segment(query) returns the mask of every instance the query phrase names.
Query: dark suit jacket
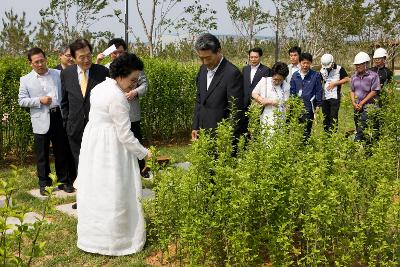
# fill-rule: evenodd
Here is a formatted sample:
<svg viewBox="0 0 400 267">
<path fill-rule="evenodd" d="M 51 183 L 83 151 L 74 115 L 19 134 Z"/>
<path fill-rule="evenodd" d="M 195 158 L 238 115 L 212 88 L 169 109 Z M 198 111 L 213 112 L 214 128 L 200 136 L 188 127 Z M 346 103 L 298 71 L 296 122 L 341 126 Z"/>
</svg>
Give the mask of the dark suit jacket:
<svg viewBox="0 0 400 267">
<path fill-rule="evenodd" d="M 53 68 L 61 71 L 63 70 L 63 69 L 61 64 L 59 64 Z"/>
<path fill-rule="evenodd" d="M 236 117 L 237 117 L 238 122 L 235 126 L 234 132 L 236 137 L 240 134 L 242 118 L 243 100 L 243 79 L 241 73 L 238 68 L 224 58 L 218 68 L 207 91 L 207 67 L 204 65 L 201 66 L 196 79 L 197 92 L 192 129 L 197 130 L 201 128 L 208 129 L 216 129 L 218 122 L 225 118 L 228 118 L 230 114 L 231 102 L 232 97 L 235 99 L 233 103 L 236 110 L 239 110 Z"/>
<path fill-rule="evenodd" d="M 67 134 L 70 136 L 78 136 L 82 135 L 85 126 L 87 122 L 90 108 L 90 91 L 98 84 L 104 81 L 109 75 L 109 70 L 102 65 L 92 64 L 89 70 L 89 78 L 85 97 L 82 96 L 77 69 L 77 65 L 73 65 L 68 67 L 61 72 L 61 82 L 62 92 L 61 109 Z"/>
<path fill-rule="evenodd" d="M 251 66 L 249 65 L 245 66 L 242 71 L 243 75 L 243 79 L 244 99 L 244 106 L 245 110 L 247 110 L 251 102 L 251 93 L 262 77 L 268 77 L 272 76 L 272 74 L 271 69 L 266 66 L 262 64 L 261 63 L 255 74 L 252 83 L 251 80 Z"/>
</svg>

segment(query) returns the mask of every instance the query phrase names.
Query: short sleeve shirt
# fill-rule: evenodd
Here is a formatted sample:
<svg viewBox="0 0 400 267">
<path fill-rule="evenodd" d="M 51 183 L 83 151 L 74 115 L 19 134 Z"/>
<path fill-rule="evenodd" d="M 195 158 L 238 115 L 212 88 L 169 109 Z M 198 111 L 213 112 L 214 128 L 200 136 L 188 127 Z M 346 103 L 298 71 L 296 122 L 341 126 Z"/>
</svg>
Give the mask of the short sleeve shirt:
<svg viewBox="0 0 400 267">
<path fill-rule="evenodd" d="M 367 70 L 364 74 L 360 75 L 358 74 L 354 74 L 351 79 L 351 89 L 353 93 L 354 91 L 356 98 L 356 103 L 358 103 L 364 99 L 371 91 L 380 91 L 380 87 L 381 88 L 378 74 L 370 70 Z M 373 102 L 372 98 L 367 104 Z"/>
</svg>

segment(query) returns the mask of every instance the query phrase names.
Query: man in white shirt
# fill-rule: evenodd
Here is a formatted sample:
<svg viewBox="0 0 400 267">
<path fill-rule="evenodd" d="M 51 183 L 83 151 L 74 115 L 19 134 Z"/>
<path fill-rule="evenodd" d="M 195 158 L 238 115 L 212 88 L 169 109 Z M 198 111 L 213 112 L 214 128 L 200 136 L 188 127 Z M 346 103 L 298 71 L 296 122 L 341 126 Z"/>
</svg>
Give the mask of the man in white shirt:
<svg viewBox="0 0 400 267">
<path fill-rule="evenodd" d="M 289 70 L 289 74 L 286 79 L 286 80 L 289 84 L 291 81 L 292 75 L 296 72 L 300 70 L 300 62 L 301 48 L 297 46 L 290 48 L 288 52 L 290 53 L 289 54 L 290 63 L 288 66 Z"/>
<path fill-rule="evenodd" d="M 29 107 L 31 116 L 32 125 L 34 136 L 34 142 L 37 164 L 37 174 L 39 179 L 40 195 L 46 195 L 45 186 L 51 186 L 52 181 L 49 177 L 50 170 L 49 157 L 49 149 L 51 141 L 55 160 L 55 168 L 58 181 L 63 184 L 58 187 L 69 193 L 73 193 L 72 181 L 68 171 L 68 141 L 66 133 L 63 127 L 63 122 L 60 109 L 61 93 L 60 71 L 47 68 L 47 60 L 44 52 L 39 47 L 34 47 L 28 51 L 28 59 L 33 71 L 20 78 L 20 86 L 18 98 L 19 105 L 22 107 Z"/>
<path fill-rule="evenodd" d="M 242 75 L 238 68 L 224 58 L 221 52 L 221 46 L 219 40 L 212 34 L 206 33 L 198 37 L 195 44 L 195 48 L 198 56 L 202 62 L 201 66 L 196 79 L 197 92 L 195 106 L 192 128 L 192 141 L 198 138 L 198 132 L 201 128 L 206 129 L 210 129 L 214 134 L 218 123 L 224 119 L 229 118 L 230 112 L 232 108 L 237 111 L 236 116 L 236 123 L 234 127 L 234 134 L 237 138 L 241 132 L 242 127 L 243 93 L 243 80 Z"/>
<path fill-rule="evenodd" d="M 250 49 L 248 53 L 249 59 L 250 64 L 246 66 L 242 69 L 243 77 L 244 101 L 244 112 L 248 111 L 248 107 L 250 106 L 251 100 L 251 94 L 253 90 L 260 80 L 264 77 L 271 77 L 271 69 L 261 63 L 263 53 L 262 48 L 256 47 L 251 49 Z M 244 132 L 247 132 L 248 119 L 249 118 L 245 117 L 244 122 Z"/>
</svg>

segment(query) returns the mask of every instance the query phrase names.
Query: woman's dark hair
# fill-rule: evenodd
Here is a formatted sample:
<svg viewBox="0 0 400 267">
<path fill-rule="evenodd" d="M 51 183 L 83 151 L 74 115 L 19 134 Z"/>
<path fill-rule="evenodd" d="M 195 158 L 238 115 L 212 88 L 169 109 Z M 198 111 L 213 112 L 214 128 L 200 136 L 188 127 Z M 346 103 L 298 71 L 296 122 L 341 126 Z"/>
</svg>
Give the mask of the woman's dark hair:
<svg viewBox="0 0 400 267">
<path fill-rule="evenodd" d="M 130 53 L 123 53 L 123 54 L 115 59 L 110 65 L 110 77 L 114 79 L 118 77 L 126 77 L 130 75 L 133 71 L 137 70 L 142 71 L 144 66 L 142 61 L 134 54 Z"/>
<path fill-rule="evenodd" d="M 288 65 L 286 63 L 282 62 L 276 62 L 272 67 L 272 76 L 278 74 L 284 77 L 285 79 L 288 76 L 289 72 Z"/>
<path fill-rule="evenodd" d="M 253 48 L 248 51 L 248 55 L 250 56 L 250 53 L 253 52 L 258 53 L 260 57 L 263 55 L 263 52 L 261 48 L 259 47 L 255 47 Z"/>
<path fill-rule="evenodd" d="M 195 48 L 197 51 L 202 50 L 202 51 L 207 50 L 211 50 L 215 55 L 221 48 L 221 46 L 219 41 L 217 37 L 209 33 L 204 33 L 198 37 L 195 43 Z"/>
<path fill-rule="evenodd" d="M 44 52 L 41 48 L 37 47 L 34 47 L 29 50 L 28 50 L 27 55 L 29 62 L 31 62 L 31 58 L 33 55 L 42 54 L 46 59 L 46 56 Z"/>
<path fill-rule="evenodd" d="M 307 60 L 311 62 L 311 63 L 313 62 L 313 58 L 311 54 L 306 52 L 305 53 L 301 53 L 299 60 L 300 62 L 304 60 Z"/>
<path fill-rule="evenodd" d="M 86 47 L 89 47 L 90 52 L 92 53 L 92 47 L 90 43 L 85 39 L 83 39 L 79 38 L 69 45 L 71 55 L 74 59 L 76 56 L 76 51 L 80 49 L 82 49 Z"/>
<path fill-rule="evenodd" d="M 293 46 L 295 47 L 291 47 L 288 52 L 289 54 L 291 53 L 295 53 L 297 52 L 300 57 L 301 53 L 301 48 L 297 46 Z"/>
</svg>

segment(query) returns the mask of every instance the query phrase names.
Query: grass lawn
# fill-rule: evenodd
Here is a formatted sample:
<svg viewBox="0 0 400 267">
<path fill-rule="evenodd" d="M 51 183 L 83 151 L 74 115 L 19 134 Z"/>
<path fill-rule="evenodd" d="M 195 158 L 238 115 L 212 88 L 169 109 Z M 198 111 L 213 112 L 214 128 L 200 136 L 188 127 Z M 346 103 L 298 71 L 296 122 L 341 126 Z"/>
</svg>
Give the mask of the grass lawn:
<svg viewBox="0 0 400 267">
<path fill-rule="evenodd" d="M 46 241 L 45 252 L 45 256 L 35 259 L 34 266 L 135 266 L 147 266 L 146 259 L 151 253 L 156 245 L 148 241 L 145 248 L 142 252 L 135 255 L 120 257 L 112 257 L 96 255 L 83 252 L 76 247 L 76 219 L 55 210 L 51 210 L 48 215 L 51 224 L 45 226 L 40 237 L 40 241 Z M 29 207 L 34 211 L 39 212 L 41 208 L 41 201 L 28 194 L 27 191 L 38 187 L 37 183 L 36 170 L 35 165 L 23 166 L 23 174 L 19 182 L 19 189 L 13 199 L 18 203 L 23 204 Z M 348 86 L 343 89 L 344 94 L 341 107 L 339 121 L 339 131 L 346 131 L 350 129 L 354 129 L 353 112 L 349 99 Z M 158 147 L 161 155 L 171 157 L 171 163 L 189 161 L 186 157 L 191 145 L 166 145 Z M 58 205 L 75 202 L 73 197 L 65 199 L 56 199 L 54 204 Z M 0 178 L 3 179 L 10 175 L 10 170 L 7 166 L 0 170 Z M 54 170 L 54 165 L 51 169 Z"/>
<path fill-rule="evenodd" d="M 34 260 L 34 266 L 148 266 L 145 260 L 152 250 L 152 244 L 147 243 L 145 249 L 141 252 L 135 255 L 120 257 L 112 257 L 96 255 L 83 252 L 76 247 L 76 219 L 54 209 L 48 213 L 47 217 L 51 223 L 45 226 L 40 237 L 40 241 L 46 241 L 45 252 L 45 256 L 38 258 Z M 28 191 L 39 186 L 37 184 L 36 169 L 35 165 L 23 166 L 23 173 L 20 180 L 18 191 L 14 196 L 15 202 L 29 207 L 34 211 L 40 213 L 42 201 L 28 194 Z M 186 160 L 185 156 L 189 148 L 189 145 L 184 146 L 172 145 L 170 146 L 159 147 L 160 155 L 170 156 L 173 162 L 180 162 Z M 56 205 L 71 203 L 75 201 L 75 197 L 63 199 L 54 199 Z M 10 167 L 0 169 L 0 180 L 10 176 Z M 54 165 L 50 167 L 54 170 Z"/>
</svg>

